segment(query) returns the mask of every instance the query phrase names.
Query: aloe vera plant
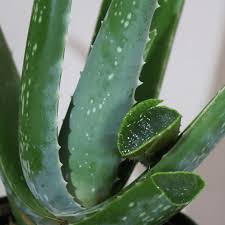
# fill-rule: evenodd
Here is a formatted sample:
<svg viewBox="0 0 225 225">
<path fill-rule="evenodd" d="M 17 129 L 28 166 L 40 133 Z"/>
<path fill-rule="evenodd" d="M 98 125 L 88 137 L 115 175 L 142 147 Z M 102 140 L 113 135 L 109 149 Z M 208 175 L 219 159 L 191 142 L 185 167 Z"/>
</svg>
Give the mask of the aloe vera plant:
<svg viewBox="0 0 225 225">
<path fill-rule="evenodd" d="M 34 0 L 33 10 L 28 35 L 21 80 L 2 32 L 0 31 L 0 170 L 12 211 L 19 225 L 147 225 L 195 225 L 193 221 L 179 212 L 193 200 L 204 187 L 204 181 L 193 171 L 208 155 L 225 132 L 225 89 L 221 90 L 193 122 L 180 134 L 181 115 L 176 110 L 164 105 L 158 97 L 184 2 L 183 0 L 103 0 L 88 57 L 61 129 L 58 136 L 57 116 L 59 97 L 59 90 L 66 39 L 72 1 Z M 132 183 L 125 186 L 137 161 L 146 165 L 146 171 Z"/>
</svg>

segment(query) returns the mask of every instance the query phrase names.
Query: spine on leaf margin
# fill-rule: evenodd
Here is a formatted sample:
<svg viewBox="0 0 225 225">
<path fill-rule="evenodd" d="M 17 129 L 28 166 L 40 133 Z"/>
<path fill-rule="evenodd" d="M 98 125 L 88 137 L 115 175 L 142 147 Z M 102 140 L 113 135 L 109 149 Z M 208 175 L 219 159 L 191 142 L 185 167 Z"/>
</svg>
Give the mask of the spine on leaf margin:
<svg viewBox="0 0 225 225">
<path fill-rule="evenodd" d="M 122 225 L 138 225 L 142 224 L 155 225 L 160 225 L 166 222 L 195 198 L 204 187 L 204 183 L 200 177 L 192 173 L 186 172 L 174 172 L 170 173 L 156 173 L 147 179 L 136 182 L 128 187 L 115 197 L 114 197 L 103 206 L 98 212 L 82 221 L 72 224 L 75 225 L 97 225 L 101 224 Z"/>
<path fill-rule="evenodd" d="M 44 217 L 55 218 L 51 214 L 46 211 L 33 196 L 28 187 L 24 178 L 20 162 L 19 154 L 18 137 L 18 122 L 19 100 L 20 81 L 18 73 L 11 54 L 4 37 L 2 30 L 0 28 L 0 58 L 1 56 L 0 65 L 0 103 L 1 107 L 0 114 L 0 156 L 0 170 L 2 181 L 3 181 L 8 193 L 13 193 L 26 207 L 31 209 L 38 215 Z"/>
<path fill-rule="evenodd" d="M 73 197 L 67 192 L 66 183 L 63 178 L 61 170 L 61 164 L 59 160 L 59 149 L 57 133 L 57 116 L 59 96 L 59 87 L 64 53 L 65 43 L 70 15 L 71 0 L 60 1 L 48 0 L 50 1 L 40 0 L 35 0 L 30 25 L 24 62 L 20 98 L 19 131 L 20 155 L 23 171 L 28 185 L 33 194 L 40 202 L 45 207 L 53 214 L 60 217 L 80 211 L 81 207 L 73 201 Z"/>
<path fill-rule="evenodd" d="M 149 36 L 149 41 L 146 46 L 144 56 L 145 63 L 142 69 L 140 76 L 140 81 L 143 83 L 139 86 L 138 86 L 135 92 L 135 99 L 138 103 L 151 98 L 158 98 L 159 96 L 160 90 L 164 77 L 170 54 L 179 22 L 182 14 L 183 7 L 185 0 L 170 0 L 166 1 L 162 0 L 158 0 L 158 6 L 159 6 L 156 10 L 151 24 Z M 119 180 L 115 182 L 114 187 L 115 191 L 121 189 L 126 182 L 133 169 L 136 164 L 134 161 L 124 160 L 119 168 L 118 173 Z M 127 171 L 126 176 L 125 174 L 121 169 Z"/>
<path fill-rule="evenodd" d="M 150 23 L 156 7 L 156 0 L 145 0 L 141 1 L 127 0 L 114 0 L 111 4 L 92 49 L 88 57 L 86 65 L 79 82 L 71 103 L 69 115 L 67 114 L 68 127 L 64 126 L 60 141 L 63 150 L 68 149 L 70 154 L 69 159 L 69 167 L 72 183 L 75 188 L 75 194 L 85 207 L 90 207 L 110 196 L 113 183 L 116 177 L 117 170 L 120 163 L 120 159 L 116 144 L 116 137 L 120 122 L 126 113 L 134 103 L 134 87 L 136 87 L 142 64 L 143 55 L 149 32 Z"/>
</svg>

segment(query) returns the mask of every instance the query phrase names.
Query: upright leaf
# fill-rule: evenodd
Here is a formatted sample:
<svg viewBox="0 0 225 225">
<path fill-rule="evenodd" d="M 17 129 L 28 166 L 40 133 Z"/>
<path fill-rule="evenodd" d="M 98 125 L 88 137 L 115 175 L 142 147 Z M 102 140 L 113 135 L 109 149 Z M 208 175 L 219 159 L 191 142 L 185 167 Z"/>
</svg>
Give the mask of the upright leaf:
<svg viewBox="0 0 225 225">
<path fill-rule="evenodd" d="M 71 132 L 67 134 L 68 127 L 63 129 L 65 132 L 61 137 L 60 143 L 64 149 L 68 148 L 70 154 L 69 163 L 69 168 L 71 171 L 71 180 L 75 188 L 75 194 L 84 206 L 89 207 L 103 200 L 110 195 L 113 182 L 115 179 L 117 170 L 120 160 L 116 144 L 116 136 L 120 122 L 134 102 L 133 95 L 133 91 L 136 86 L 141 67 L 143 52 L 147 40 L 150 24 L 156 5 L 156 0 L 145 0 L 141 1 L 127 0 L 114 0 L 111 4 L 109 11 L 102 25 L 92 50 L 90 54 L 74 95 L 67 118 Z M 68 138 L 68 144 L 65 142 Z"/>
<path fill-rule="evenodd" d="M 151 31 L 156 30 L 157 34 L 151 48 L 145 58 L 146 62 L 141 72 L 140 81 L 144 83 L 137 88 L 135 95 L 135 99 L 139 102 L 150 98 L 157 98 L 160 92 L 161 85 L 163 80 L 166 68 L 168 63 L 169 57 L 174 40 L 177 28 L 181 15 L 184 3 L 184 0 L 159 0 L 159 7 L 156 11 L 151 25 Z"/>
<path fill-rule="evenodd" d="M 159 95 L 161 86 L 165 73 L 169 57 L 172 47 L 179 20 L 181 16 L 184 0 L 158 0 L 159 6 L 154 14 L 150 29 L 149 40 L 145 48 L 144 57 L 145 63 L 141 71 L 140 80 L 142 83 L 136 90 L 135 95 L 135 99 L 139 102 L 152 98 L 157 98 Z M 123 186 L 126 181 L 127 176 L 119 176 L 125 173 L 119 169 L 118 174 L 119 179 L 114 186 L 118 189 Z M 130 174 L 136 164 L 130 161 L 125 161 L 126 168 L 122 167 L 120 168 L 126 169 L 127 173 Z"/>
<path fill-rule="evenodd" d="M 73 197 L 68 192 L 61 171 L 61 164 L 59 160 L 59 149 L 57 133 L 57 115 L 59 96 L 59 87 L 64 53 L 65 43 L 69 20 L 71 4 L 71 0 L 59 1 L 51 0 L 47 1 L 43 0 L 35 0 L 33 10 L 28 37 L 23 70 L 22 82 L 20 99 L 19 130 L 20 152 L 23 171 L 27 182 L 32 192 L 35 196 L 49 211 L 58 216 L 63 216 L 67 214 L 71 214 L 81 210 L 81 207 L 73 201 Z"/>
<path fill-rule="evenodd" d="M 92 40 L 92 44 L 94 44 L 95 41 L 97 36 L 102 24 L 108 10 L 112 1 L 113 0 L 102 0 L 101 6 L 99 12 L 99 13 L 96 24 Z"/>
<path fill-rule="evenodd" d="M 162 160 L 152 169 L 152 173 L 166 171 L 192 171 L 199 166 L 202 161 L 206 158 L 213 149 L 216 143 L 224 136 L 225 130 L 225 88 L 223 88 L 214 98 L 208 105 L 197 117 L 189 126 L 184 132 L 176 144 Z"/>
<path fill-rule="evenodd" d="M 1 104 L 0 113 L 0 170 L 2 178 L 8 189 L 16 195 L 18 199 L 23 202 L 26 207 L 30 207 L 32 209 L 38 214 L 42 216 L 46 216 L 51 217 L 51 216 L 38 202 L 34 197 L 30 191 L 28 187 L 24 178 L 20 162 L 19 154 L 18 137 L 18 121 L 19 103 L 19 99 L 20 79 L 10 52 L 2 32 L 0 28 L 0 106 Z"/>
</svg>

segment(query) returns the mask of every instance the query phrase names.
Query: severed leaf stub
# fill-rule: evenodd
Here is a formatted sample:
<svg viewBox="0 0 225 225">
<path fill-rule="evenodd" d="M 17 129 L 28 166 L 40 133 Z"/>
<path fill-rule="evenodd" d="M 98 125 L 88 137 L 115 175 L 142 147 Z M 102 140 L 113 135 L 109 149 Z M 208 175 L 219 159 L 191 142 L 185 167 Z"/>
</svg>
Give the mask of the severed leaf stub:
<svg viewBox="0 0 225 225">
<path fill-rule="evenodd" d="M 123 120 L 119 130 L 118 137 L 118 147 L 120 152 L 123 157 L 140 161 L 145 164 L 153 165 L 157 161 L 168 151 L 169 146 L 173 144 L 178 138 L 181 121 L 181 116 L 176 110 L 168 108 L 169 107 L 158 105 L 163 101 L 155 99 L 149 99 L 138 104 L 129 111 Z"/>
</svg>

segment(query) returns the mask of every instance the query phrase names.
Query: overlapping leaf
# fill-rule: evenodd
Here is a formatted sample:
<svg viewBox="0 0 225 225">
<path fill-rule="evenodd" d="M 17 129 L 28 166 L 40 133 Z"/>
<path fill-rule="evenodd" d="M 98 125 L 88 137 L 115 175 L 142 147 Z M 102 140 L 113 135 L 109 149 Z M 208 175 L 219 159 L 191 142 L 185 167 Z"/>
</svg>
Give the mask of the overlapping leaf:
<svg viewBox="0 0 225 225">
<path fill-rule="evenodd" d="M 140 78 L 140 81 L 144 83 L 137 88 L 135 95 L 135 99 L 139 102 L 151 98 L 157 98 L 159 95 L 162 83 L 164 77 L 172 47 L 177 29 L 178 24 L 180 20 L 181 15 L 184 3 L 184 0 L 158 0 L 159 7 L 156 11 L 151 25 L 151 31 L 156 31 L 157 34 L 151 47 L 149 51 L 145 55 L 145 59 L 146 63 L 143 67 Z"/>
<path fill-rule="evenodd" d="M 137 80 L 140 72 L 143 54 L 149 31 L 150 23 L 156 7 L 156 0 L 145 0 L 141 1 L 125 0 L 113 0 L 108 13 L 102 25 L 91 52 L 90 53 L 84 71 L 82 74 L 73 98 L 67 118 L 69 122 L 69 127 L 63 127 L 63 130 L 60 143 L 64 150 L 68 148 L 70 154 L 69 163 L 69 168 L 71 171 L 71 180 L 75 188 L 76 196 L 87 208 L 107 198 L 111 193 L 112 185 L 116 177 L 116 174 L 120 160 L 116 144 L 116 138 L 119 125 L 122 119 L 134 102 L 133 96 L 134 88 L 137 84 Z M 67 133 L 70 128 L 71 132 Z"/>
<path fill-rule="evenodd" d="M 70 14 L 71 0 L 61 1 L 55 1 L 35 0 L 33 10 L 28 37 L 25 57 L 23 71 L 20 100 L 19 135 L 21 162 L 24 174 L 28 185 L 35 197 L 50 211 L 55 215 L 62 216 L 74 213 L 81 210 L 79 204 L 75 203 L 72 196 L 68 192 L 61 171 L 61 164 L 59 160 L 59 150 L 57 130 L 57 115 L 59 96 L 59 87 L 64 53 L 65 43 Z"/>
<path fill-rule="evenodd" d="M 30 191 L 25 181 L 20 163 L 19 153 L 18 138 L 18 122 L 19 100 L 20 80 L 10 52 L 2 32 L 0 28 L 0 31 L 0 97 L 0 103 L 1 107 L 0 112 L 0 169 L 3 181 L 7 186 L 8 190 L 14 193 L 21 202 L 23 202 L 26 207 L 33 209 L 38 215 L 45 217 L 52 217 L 38 202 L 34 197 Z"/>
<path fill-rule="evenodd" d="M 88 218 L 72 225 L 90 225 L 88 224 L 97 225 L 101 224 L 108 225 L 138 225 L 142 224 L 155 225 L 160 225 L 167 221 L 190 202 L 201 191 L 204 186 L 204 183 L 199 176 L 185 172 L 175 172 L 171 173 L 156 173 L 147 179 L 136 182 L 129 187 L 106 204 L 102 208 L 101 210 Z"/>
<path fill-rule="evenodd" d="M 128 112 L 124 118 L 119 131 L 118 136 L 118 147 L 122 156 L 125 158 L 128 158 L 140 161 L 148 165 L 150 164 L 152 166 L 165 152 L 176 140 L 178 136 L 179 132 L 180 125 L 181 119 L 181 115 L 175 110 L 162 106 L 157 105 L 162 101 L 154 99 L 150 99 L 142 102 L 138 104 Z"/>
</svg>

